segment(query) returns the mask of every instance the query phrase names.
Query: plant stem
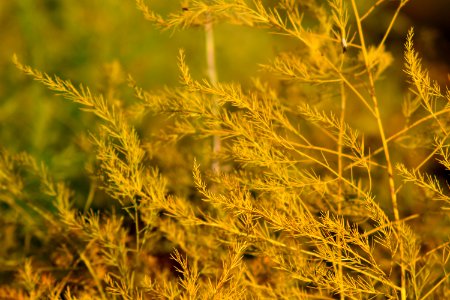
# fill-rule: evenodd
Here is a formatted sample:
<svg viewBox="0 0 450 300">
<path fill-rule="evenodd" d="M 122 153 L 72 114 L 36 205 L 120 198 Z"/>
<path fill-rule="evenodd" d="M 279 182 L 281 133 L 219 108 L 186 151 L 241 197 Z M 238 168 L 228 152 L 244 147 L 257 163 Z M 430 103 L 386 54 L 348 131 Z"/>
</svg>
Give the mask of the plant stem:
<svg viewBox="0 0 450 300">
<path fill-rule="evenodd" d="M 338 172 L 339 176 L 338 189 L 338 215 L 341 216 L 342 212 L 343 188 L 343 183 L 342 179 L 343 173 L 343 141 L 344 131 L 343 126 L 340 125 L 338 144 Z M 345 92 L 345 85 L 343 81 L 340 85 L 341 89 L 341 110 L 340 121 L 341 125 L 345 122 L 346 99 Z M 343 272 L 342 264 L 338 264 L 338 273 L 340 293 L 340 299 L 343 300 L 345 299 L 344 293 Z M 342 242 L 340 234 L 337 238 L 338 248 L 338 258 L 340 262 L 342 259 L 342 253 L 341 244 Z M 342 58 L 341 69 L 343 65 L 344 55 Z"/>
<path fill-rule="evenodd" d="M 361 15 L 360 20 L 361 22 L 369 16 L 375 8 L 382 4 L 385 0 L 378 0 L 375 4 L 371 6 L 367 12 L 362 16 Z"/>
<path fill-rule="evenodd" d="M 424 117 L 405 127 L 401 130 L 387 138 L 386 141 L 388 143 L 395 140 L 400 137 L 411 129 L 416 127 L 423 123 L 432 119 L 436 116 L 448 113 L 450 113 L 450 108 L 446 108 L 439 111 L 434 114 L 436 115 L 428 115 Z M 367 160 L 371 158 L 384 150 L 382 145 L 381 147 L 364 157 L 364 160 Z M 360 162 L 358 161 L 353 163 L 346 166 L 345 170 L 349 169 L 353 167 Z"/>
<path fill-rule="evenodd" d="M 386 31 L 379 45 L 377 50 L 381 50 L 380 49 L 385 42 L 392 29 L 395 22 L 399 14 L 401 9 L 405 6 L 408 1 L 401 1 L 395 12 L 394 16 L 392 18 L 387 30 Z"/>
<path fill-rule="evenodd" d="M 133 206 L 134 206 L 134 218 L 136 234 L 136 256 L 135 258 L 136 262 L 136 266 L 138 266 L 139 262 L 140 243 L 140 238 L 139 219 L 139 209 L 138 204 L 136 201 L 138 200 L 134 200 L 135 202 Z"/>
<path fill-rule="evenodd" d="M 90 274 L 94 280 L 96 284 L 96 286 L 101 296 L 101 299 L 106 300 L 107 298 L 102 285 L 101 280 L 97 275 L 90 262 L 88 258 L 84 255 L 85 252 L 92 242 L 92 240 L 86 247 L 83 251 L 78 251 L 79 253 L 80 258 L 84 263 Z"/>
<path fill-rule="evenodd" d="M 215 60 L 214 35 L 213 28 L 213 24 L 211 20 L 208 20 L 205 24 L 206 53 L 206 55 L 208 76 L 209 80 L 213 86 L 216 86 L 218 81 L 217 76 L 217 72 Z M 214 158 L 211 167 L 213 172 L 220 172 L 220 165 L 219 161 L 216 156 L 220 152 L 221 146 L 221 141 L 219 136 L 215 135 L 214 134 L 212 143 L 213 153 Z M 213 108 L 213 112 L 217 114 L 218 113 L 217 104 L 214 99 Z"/>
<path fill-rule="evenodd" d="M 401 280 L 401 299 L 406 300 L 406 271 L 404 265 L 404 249 L 401 231 L 401 225 L 399 222 L 400 218 L 394 179 L 393 176 L 393 169 L 388 146 L 378 105 L 378 101 L 376 96 L 373 76 L 369 64 L 367 50 L 365 43 L 361 22 L 355 0 L 352 0 L 352 5 L 358 29 L 361 45 L 370 85 L 369 93 L 373 102 L 375 114 L 386 160 L 389 185 L 390 194 L 392 203 L 397 232 L 399 246 L 400 256 Z"/>
</svg>

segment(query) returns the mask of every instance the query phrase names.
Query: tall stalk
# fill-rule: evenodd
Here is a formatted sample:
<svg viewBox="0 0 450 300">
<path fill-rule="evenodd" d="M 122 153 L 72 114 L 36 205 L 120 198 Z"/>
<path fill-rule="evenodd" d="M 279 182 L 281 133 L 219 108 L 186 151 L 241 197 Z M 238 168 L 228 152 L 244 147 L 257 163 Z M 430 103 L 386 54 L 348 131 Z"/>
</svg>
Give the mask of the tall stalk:
<svg viewBox="0 0 450 300">
<path fill-rule="evenodd" d="M 404 249 L 401 231 L 401 227 L 396 190 L 393 175 L 393 168 L 388 145 L 383 126 L 379 109 L 378 100 L 376 96 L 374 81 L 372 72 L 369 65 L 368 55 L 363 32 L 361 24 L 361 20 L 358 11 L 355 0 L 352 0 L 352 5 L 358 29 L 360 41 L 361 41 L 361 47 L 368 76 L 369 82 L 369 93 L 373 103 L 373 107 L 382 143 L 386 161 L 390 194 L 396 226 L 399 245 L 400 257 L 401 279 L 401 299 L 406 300 L 406 271 L 404 265 Z"/>
<path fill-rule="evenodd" d="M 214 34 L 213 28 L 213 24 L 211 19 L 209 19 L 204 26 L 205 28 L 206 52 L 207 71 L 209 80 L 213 86 L 216 86 L 218 81 L 217 76 L 217 72 L 215 60 Z M 217 155 L 220 151 L 221 147 L 221 141 L 219 136 L 215 135 L 214 134 L 212 142 L 213 156 L 213 161 L 211 167 L 213 171 L 218 172 L 220 171 L 220 163 L 218 159 L 217 160 Z M 217 114 L 217 104 L 218 103 L 214 102 L 213 107 L 214 113 Z"/>
</svg>

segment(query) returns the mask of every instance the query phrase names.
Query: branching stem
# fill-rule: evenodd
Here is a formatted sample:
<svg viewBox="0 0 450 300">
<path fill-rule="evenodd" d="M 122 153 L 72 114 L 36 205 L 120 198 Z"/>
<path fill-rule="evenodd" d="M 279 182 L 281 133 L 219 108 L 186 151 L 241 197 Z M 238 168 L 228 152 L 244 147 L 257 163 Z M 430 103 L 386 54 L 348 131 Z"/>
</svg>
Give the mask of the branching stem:
<svg viewBox="0 0 450 300">
<path fill-rule="evenodd" d="M 400 218 L 397 197 L 393 175 L 393 169 L 388 146 L 378 105 L 378 101 L 376 96 L 373 75 L 369 63 L 368 55 L 363 32 L 361 22 L 355 0 L 352 0 L 352 5 L 358 29 L 361 44 L 361 48 L 363 55 L 370 85 L 370 90 L 369 92 L 374 106 L 374 110 L 384 151 L 386 160 L 388 177 L 390 194 L 393 208 L 394 216 L 396 223 L 400 255 L 401 281 L 401 299 L 406 300 L 406 272 L 404 264 L 404 248 L 401 231 L 401 225 L 399 222 Z M 386 37 L 388 32 L 387 32 L 385 36 Z"/>
</svg>

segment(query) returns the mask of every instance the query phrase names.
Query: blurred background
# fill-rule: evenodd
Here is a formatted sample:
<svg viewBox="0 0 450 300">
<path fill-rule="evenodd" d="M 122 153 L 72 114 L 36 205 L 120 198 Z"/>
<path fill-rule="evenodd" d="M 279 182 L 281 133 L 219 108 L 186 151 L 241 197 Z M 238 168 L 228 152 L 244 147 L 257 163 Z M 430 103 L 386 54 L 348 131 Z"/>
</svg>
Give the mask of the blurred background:
<svg viewBox="0 0 450 300">
<path fill-rule="evenodd" d="M 21 73 L 10 61 L 15 52 L 21 62 L 51 75 L 55 74 L 76 84 L 81 83 L 93 90 L 105 93 L 126 85 L 127 74 L 131 74 L 141 86 L 149 90 L 178 85 L 177 57 L 179 48 L 184 48 L 193 74 L 198 78 L 206 77 L 204 33 L 202 29 L 191 29 L 175 32 L 162 32 L 144 19 L 142 13 L 136 9 L 134 1 L 111 0 L 103 1 L 81 0 L 21 0 L 17 1 L 0 1 L 0 34 L 2 47 L 0 53 L 0 144 L 12 151 L 26 151 L 45 162 L 55 176 L 66 179 L 79 175 L 83 169 L 84 153 L 77 148 L 79 134 L 86 133 L 96 118 L 79 111 L 77 105 L 68 103 Z M 266 61 L 268 57 L 273 56 L 274 48 L 270 35 L 247 28 L 220 26 L 216 35 L 217 59 L 220 80 L 250 82 L 250 76 L 255 75 L 258 69 L 258 63 Z M 152 1 L 151 8 L 165 16 L 172 11 L 181 11 L 179 1 Z M 134 101 L 131 95 L 122 101 Z"/>
</svg>

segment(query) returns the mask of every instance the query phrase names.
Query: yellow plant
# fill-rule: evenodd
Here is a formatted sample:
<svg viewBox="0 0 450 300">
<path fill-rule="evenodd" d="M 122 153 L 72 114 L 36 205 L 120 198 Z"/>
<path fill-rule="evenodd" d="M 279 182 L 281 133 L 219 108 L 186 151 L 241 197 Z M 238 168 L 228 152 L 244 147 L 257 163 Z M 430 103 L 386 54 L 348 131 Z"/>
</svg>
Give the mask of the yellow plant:
<svg viewBox="0 0 450 300">
<path fill-rule="evenodd" d="M 0 298 L 67 299 L 444 299 L 450 296 L 449 268 L 448 213 L 450 197 L 447 187 L 423 167 L 434 160 L 449 172 L 450 161 L 448 137 L 450 105 L 450 94 L 431 79 L 414 48 L 413 28 L 406 34 L 404 70 L 410 85 L 403 105 L 394 103 L 407 119 L 403 128 L 390 135 L 391 120 L 382 114 L 385 102 L 376 86 L 394 60 L 384 47 L 400 11 L 410 1 L 401 0 L 381 40 L 370 46 L 363 26 L 383 0 L 363 12 L 357 0 L 300 1 L 194 0 L 180 2 L 179 10 L 165 16 L 157 14 L 142 0 L 135 1 L 145 18 L 163 30 L 199 28 L 205 31 L 207 79 L 196 79 L 189 70 L 189 55 L 179 50 L 180 87 L 147 91 L 130 75 L 127 82 L 136 97 L 134 105 L 93 92 L 88 88 L 42 72 L 13 59 L 17 68 L 101 121 L 99 128 L 90 128 L 90 141 L 94 147 L 96 161 L 87 174 L 92 182 L 99 182 L 108 202 L 96 212 L 80 209 L 71 199 L 78 192 L 53 179 L 47 168 L 28 154 L 13 154 L 3 147 L 0 158 L 0 201 L 22 217 L 12 224 L 25 224 L 29 248 L 37 251 L 31 258 L 15 257 L 10 259 L 17 268 L 17 280 L 0 287 Z M 295 45 L 261 66 L 267 77 L 253 79 L 251 86 L 219 81 L 214 44 L 215 28 L 221 22 L 266 30 L 292 40 Z M 408 139 L 412 149 L 424 147 L 428 153 L 418 161 L 407 160 L 402 142 Z M 145 128 L 144 114 L 162 123 L 158 128 Z M 428 139 L 415 138 L 417 128 L 426 130 Z M 376 128 L 377 134 L 369 139 L 366 126 Z M 354 121 L 355 111 L 367 121 L 362 124 Z"/>
</svg>

